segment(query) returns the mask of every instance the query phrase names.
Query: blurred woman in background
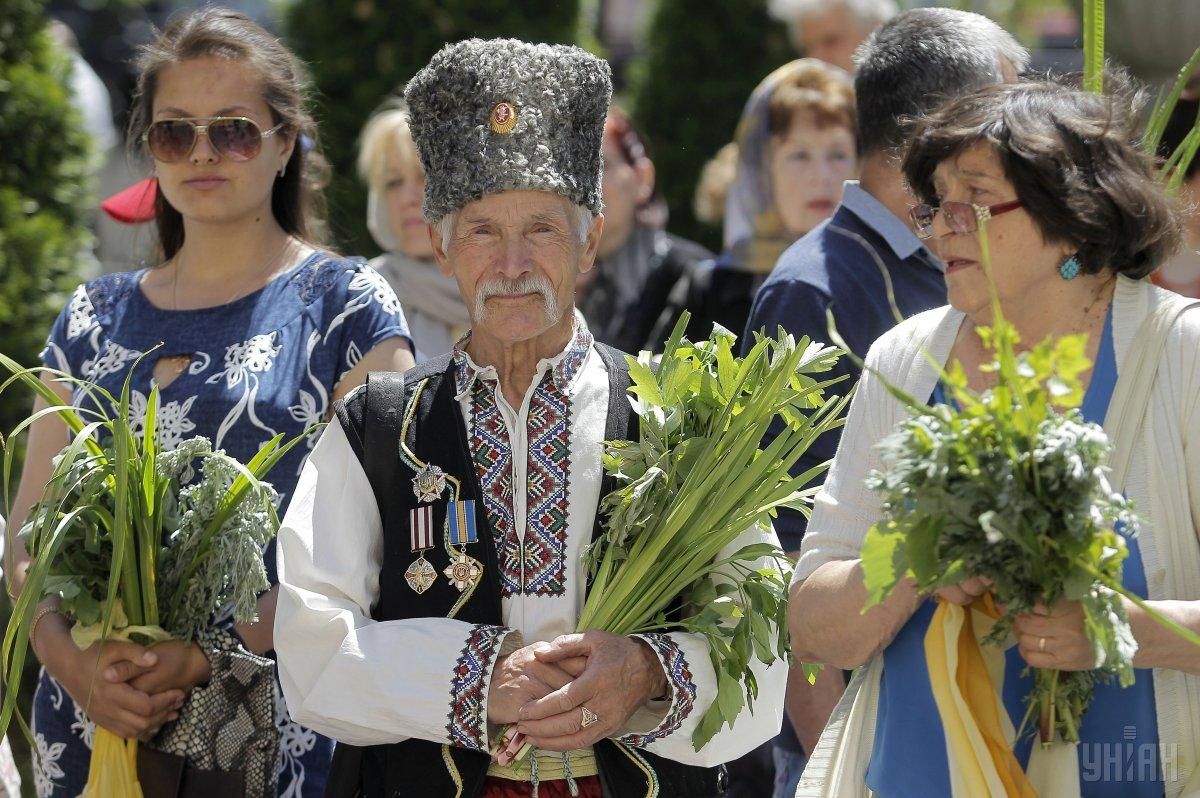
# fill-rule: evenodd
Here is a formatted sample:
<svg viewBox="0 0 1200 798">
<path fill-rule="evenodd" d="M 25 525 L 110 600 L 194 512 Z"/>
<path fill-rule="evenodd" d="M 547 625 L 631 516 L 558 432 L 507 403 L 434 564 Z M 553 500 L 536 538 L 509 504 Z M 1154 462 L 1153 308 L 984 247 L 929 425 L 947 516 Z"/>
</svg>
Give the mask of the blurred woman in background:
<svg viewBox="0 0 1200 798">
<path fill-rule="evenodd" d="M 393 103 L 385 106 L 370 119 L 362 132 L 358 160 L 358 172 L 369 187 L 367 224 L 372 237 L 384 252 L 369 263 L 390 283 L 403 304 L 416 349 L 418 363 L 449 350 L 468 329 L 470 321 L 455 280 L 441 272 L 433 258 L 428 226 L 422 212 L 425 175 L 409 130 L 407 112 L 401 103 Z"/>
<path fill-rule="evenodd" d="M 690 337 L 706 337 L 715 322 L 740 335 L 747 322 L 754 295 L 786 248 L 832 214 L 841 198 L 844 181 L 857 175 L 856 114 L 852 81 L 844 71 L 810 57 L 788 63 L 765 78 L 753 92 L 738 124 L 736 176 L 725 200 L 724 250 L 709 268 L 697 270 L 686 286 L 676 286 L 667 316 L 661 319 L 658 329 L 668 332 L 682 307 L 691 312 Z"/>
</svg>

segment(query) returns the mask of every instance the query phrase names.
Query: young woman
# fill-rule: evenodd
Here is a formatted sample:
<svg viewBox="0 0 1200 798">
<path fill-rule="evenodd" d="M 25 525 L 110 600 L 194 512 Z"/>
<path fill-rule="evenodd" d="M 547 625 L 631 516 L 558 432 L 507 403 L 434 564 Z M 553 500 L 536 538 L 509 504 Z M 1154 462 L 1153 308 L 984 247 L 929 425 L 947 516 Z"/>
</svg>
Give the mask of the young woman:
<svg viewBox="0 0 1200 798">
<path fill-rule="evenodd" d="M 304 103 L 305 80 L 300 62 L 274 37 L 242 14 L 208 7 L 174 21 L 141 53 L 138 89 L 131 115 L 131 141 L 140 141 L 153 160 L 158 186 L 156 209 L 160 262 L 154 268 L 102 277 L 77 289 L 52 330 L 42 359 L 48 365 L 117 393 L 130 376 L 134 406 L 142 408 L 153 384 L 161 390 L 157 435 L 165 448 L 199 434 L 244 462 L 275 434 L 294 435 L 327 417 L 332 402 L 363 381 L 368 370 L 405 369 L 413 364 L 407 327 L 392 289 L 361 261 L 341 258 L 319 247 L 316 210 L 321 159 L 310 148 L 316 131 Z M 30 643 L 44 667 L 34 701 L 35 777 L 38 796 L 78 796 L 86 780 L 94 723 L 127 737 L 150 737 L 183 706 L 191 689 L 213 678 L 209 657 L 195 643 L 169 642 L 149 649 L 118 641 L 80 651 L 70 637 L 71 620 L 58 613 L 53 597 L 40 607 L 30 628 Z M 275 714 L 281 730 L 278 794 L 321 795 L 332 743 L 290 722 L 279 702 Z M 66 426 L 49 416 L 33 426 L 10 529 L 15 533 L 49 478 L 52 458 L 67 441 Z M 259 598 L 257 621 L 233 629 L 247 649 L 260 654 L 271 652 L 275 589 Z M 298 446 L 269 475 L 285 507 L 307 449 Z M 12 538 L 14 589 L 19 591 L 30 559 L 19 539 Z M 45 378 L 65 403 L 84 401 L 71 385 Z M 274 581 L 273 547 L 267 551 L 267 571 Z M 136 358 L 160 342 L 164 345 L 134 365 Z"/>
</svg>

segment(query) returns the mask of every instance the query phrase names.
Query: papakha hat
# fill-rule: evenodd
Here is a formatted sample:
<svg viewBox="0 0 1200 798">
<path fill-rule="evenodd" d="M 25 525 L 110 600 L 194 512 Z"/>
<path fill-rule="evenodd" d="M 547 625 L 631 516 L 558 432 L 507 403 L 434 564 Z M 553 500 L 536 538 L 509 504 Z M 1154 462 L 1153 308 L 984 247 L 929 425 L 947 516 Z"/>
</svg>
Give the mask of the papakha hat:
<svg viewBox="0 0 1200 798">
<path fill-rule="evenodd" d="M 510 190 L 542 190 L 557 193 L 597 214 L 601 211 L 601 140 L 611 92 L 611 73 L 608 63 L 574 46 L 534 44 L 512 39 L 472 39 L 445 46 L 408 84 L 405 93 L 411 130 L 426 176 L 423 213 L 431 223 L 483 196 Z"/>
</svg>

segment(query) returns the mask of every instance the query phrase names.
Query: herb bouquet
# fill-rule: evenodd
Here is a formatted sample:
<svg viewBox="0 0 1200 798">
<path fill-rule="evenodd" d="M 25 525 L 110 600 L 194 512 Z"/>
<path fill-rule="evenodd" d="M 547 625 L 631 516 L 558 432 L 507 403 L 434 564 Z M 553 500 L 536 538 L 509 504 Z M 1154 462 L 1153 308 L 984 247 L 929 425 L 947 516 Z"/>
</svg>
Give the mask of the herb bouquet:
<svg viewBox="0 0 1200 798">
<path fill-rule="evenodd" d="M 1124 687 L 1134 680 L 1132 661 L 1136 647 L 1120 597 L 1125 597 L 1174 630 L 1200 644 L 1196 636 L 1162 618 L 1121 584 L 1126 544 L 1116 525 L 1135 531 L 1138 522 L 1129 503 L 1108 484 L 1106 464 L 1111 446 L 1102 427 L 1083 421 L 1078 409 L 1084 394 L 1079 377 L 1091 366 L 1085 355 L 1086 335 L 1067 336 L 1018 353 L 1019 334 L 1003 317 L 993 291 L 993 324 L 978 331 L 994 358 L 987 369 L 996 375 L 996 385 L 979 395 L 970 390 L 960 363 L 947 372 L 937 363 L 948 402 L 931 407 L 888 384 L 887 389 L 909 408 L 909 417 L 878 445 L 888 470 L 871 474 L 867 484 L 881 495 L 884 518 L 869 530 L 862 548 L 862 566 L 869 607 L 881 602 L 907 576 L 924 594 L 977 575 L 991 580 L 990 594 L 974 606 L 995 621 L 983 642 L 1000 643 L 1010 633 L 1015 616 L 1064 599 L 1081 602 L 1086 632 L 1095 650 L 1095 671 L 1036 670 L 1023 727 L 1034 718 L 1044 747 L 1057 738 L 1078 743 L 1080 719 L 1089 705 L 1097 679 L 1117 678 Z M 959 611 L 941 602 L 925 644 L 935 696 L 954 679 L 944 671 L 947 647 L 930 643 L 941 630 L 939 613 Z M 991 280 L 985 218 L 979 224 L 984 267 Z M 963 634 L 970 634 L 969 611 Z"/>
<path fill-rule="evenodd" d="M 804 487 L 828 467 L 825 463 L 793 478 L 789 471 L 818 436 L 841 425 L 847 397 L 825 401 L 823 391 L 842 378 L 822 382 L 818 376 L 834 366 L 840 350 L 780 333 L 774 339 L 761 336 L 743 359 L 733 355 L 737 337 L 718 325 L 708 339 L 694 344 L 682 336 L 688 320 L 686 313 L 673 331 L 656 370 L 647 351 L 629 360 L 632 383 L 629 399 L 640 423 L 640 441 L 606 441 L 603 466 L 619 485 L 600 501 L 607 531 L 591 545 L 585 556 L 593 580 L 577 627 L 581 631 L 595 629 L 623 635 L 680 629 L 705 636 L 718 680 L 718 695 L 693 734 L 693 746 L 698 750 L 757 697 L 757 685 L 748 664 L 756 657 L 765 663 L 788 659 L 786 604 L 791 565 L 777 545 L 751 544 L 724 558 L 719 555 L 753 526 L 766 527 L 781 505 L 805 512 L 816 489 Z M 762 451 L 759 444 L 776 418 L 783 421 L 778 436 Z"/>
<path fill-rule="evenodd" d="M 236 621 L 253 620 L 257 594 L 269 587 L 260 551 L 278 529 L 274 490 L 261 479 L 303 436 L 284 443 L 282 434 L 268 442 L 245 466 L 199 437 L 187 439 L 172 451 L 161 451 L 156 444 L 157 387 L 150 392 L 143 421 L 131 414 L 128 379 L 118 400 L 101 388 L 50 369 L 25 369 L 1 354 L 0 363 L 13 374 L 0 391 L 22 382 L 50 404 L 14 429 L 13 438 L 41 417 L 56 413 L 68 426 L 73 439 L 55 459 L 49 483 L 22 531 L 33 562 L 4 637 L 2 652 L 6 693 L 0 716 L 0 729 L 13 719 L 31 623 L 38 604 L 46 597 L 61 597 L 60 611 L 73 620 L 72 636 L 81 649 L 102 640 L 130 640 L 147 645 L 172 638 L 188 640 L 210 625 L 215 615 L 230 608 Z M 137 743 L 97 727 L 86 790 L 86 796 L 141 796 L 136 770 Z M 116 415 L 66 406 L 38 377 L 41 372 L 83 388 L 94 408 L 113 407 Z M 9 485 L 14 452 L 10 445 L 4 454 L 4 483 Z M 17 719 L 28 737 L 29 729 L 17 712 Z"/>
</svg>

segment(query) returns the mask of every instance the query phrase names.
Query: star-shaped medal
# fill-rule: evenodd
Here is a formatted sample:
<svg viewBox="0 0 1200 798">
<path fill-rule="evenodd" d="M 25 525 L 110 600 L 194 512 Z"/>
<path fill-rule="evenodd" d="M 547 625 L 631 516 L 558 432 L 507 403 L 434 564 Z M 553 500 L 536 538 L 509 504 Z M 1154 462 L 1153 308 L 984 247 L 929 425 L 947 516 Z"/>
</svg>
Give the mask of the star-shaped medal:
<svg viewBox="0 0 1200 798">
<path fill-rule="evenodd" d="M 410 565 L 405 573 L 405 578 L 410 588 L 421 595 L 432 586 L 436 580 L 436 570 L 422 555 Z"/>
<path fill-rule="evenodd" d="M 460 551 L 458 555 L 443 572 L 453 585 L 460 592 L 465 590 L 481 577 L 482 571 L 482 563 L 468 556 L 465 551 Z"/>
<path fill-rule="evenodd" d="M 419 502 L 433 502 L 439 499 L 446 486 L 446 476 L 440 467 L 433 465 L 425 465 L 412 480 L 414 492 Z"/>
</svg>

